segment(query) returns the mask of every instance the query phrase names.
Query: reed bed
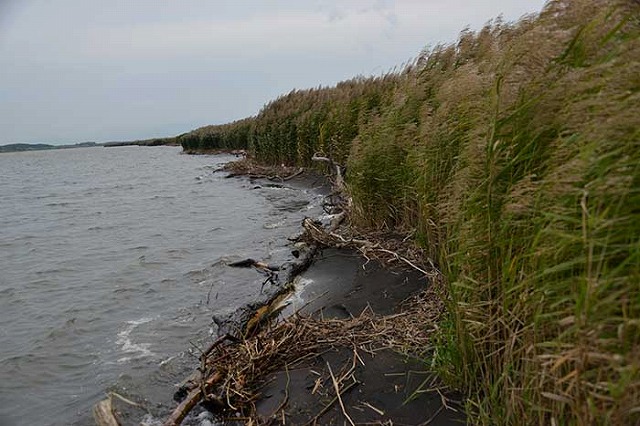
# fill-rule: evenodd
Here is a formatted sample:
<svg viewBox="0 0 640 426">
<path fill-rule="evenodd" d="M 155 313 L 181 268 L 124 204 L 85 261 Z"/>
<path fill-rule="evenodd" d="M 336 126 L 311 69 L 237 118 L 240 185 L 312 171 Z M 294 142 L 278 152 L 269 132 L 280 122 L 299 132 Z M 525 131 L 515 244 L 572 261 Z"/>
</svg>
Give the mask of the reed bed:
<svg viewBox="0 0 640 426">
<path fill-rule="evenodd" d="M 445 381 L 467 393 L 470 417 L 483 424 L 635 424 L 640 420 L 640 4 L 634 0 L 551 0 L 541 12 L 510 24 L 496 19 L 477 32 L 463 31 L 457 43 L 432 47 L 403 68 L 375 78 L 357 78 L 329 88 L 294 91 L 265 106 L 257 116 L 244 123 L 243 144 L 260 160 L 271 164 L 308 165 L 317 151 L 346 166 L 346 185 L 353 200 L 349 223 L 360 229 L 393 231 L 410 235 L 446 277 L 448 312 L 436 332 L 437 349 L 432 359 Z M 232 130 L 214 127 L 213 132 Z"/>
</svg>

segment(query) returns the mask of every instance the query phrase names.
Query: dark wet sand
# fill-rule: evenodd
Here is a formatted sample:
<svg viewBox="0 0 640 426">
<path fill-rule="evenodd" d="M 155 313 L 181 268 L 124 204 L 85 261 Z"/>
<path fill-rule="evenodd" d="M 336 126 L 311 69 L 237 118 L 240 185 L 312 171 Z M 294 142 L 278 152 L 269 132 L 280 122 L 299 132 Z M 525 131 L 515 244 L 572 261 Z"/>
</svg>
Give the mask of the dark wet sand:
<svg viewBox="0 0 640 426">
<path fill-rule="evenodd" d="M 364 365 L 358 362 L 354 375 L 358 382 L 342 396 L 346 412 L 356 424 L 430 425 L 457 425 L 466 423 L 463 413 L 447 409 L 442 404 L 441 396 L 436 392 L 423 392 L 424 385 L 433 379 L 424 360 L 412 359 L 388 349 L 373 354 L 357 351 Z M 331 249 L 324 251 L 302 277 L 312 281 L 301 292 L 303 312 L 327 318 L 344 318 L 350 315 L 357 316 L 366 308 L 377 314 L 386 315 L 396 312 L 400 303 L 426 287 L 427 281 L 417 271 L 395 270 L 382 266 L 376 261 L 367 261 L 354 252 Z M 327 364 L 331 366 L 332 373 L 338 377 L 354 364 L 354 352 L 350 347 L 327 352 L 289 371 L 281 371 L 271 376 L 262 390 L 263 398 L 257 404 L 258 413 L 264 418 L 274 417 L 276 425 L 282 423 L 281 409 L 286 396 L 288 402 L 284 406 L 287 424 L 304 424 L 314 419 L 335 395 Z M 335 401 L 322 417 L 317 418 L 317 424 L 348 424 L 339 403 Z M 453 399 L 459 399 L 458 395 L 447 395 Z"/>
<path fill-rule="evenodd" d="M 325 249 L 318 253 L 312 265 L 297 280 L 298 284 L 303 283 L 291 305 L 282 312 L 285 316 L 298 310 L 304 314 L 327 318 L 347 318 L 358 315 L 366 308 L 378 315 L 388 315 L 397 312 L 401 303 L 427 287 L 429 282 L 418 272 L 393 265 L 382 265 L 374 260 L 369 261 L 352 250 Z M 425 392 L 425 383 L 431 383 L 434 376 L 429 371 L 428 360 L 411 358 L 388 349 L 373 353 L 357 350 L 361 361 L 356 364 L 354 376 L 358 382 L 341 395 L 346 411 L 355 424 L 421 425 L 458 425 L 466 423 L 466 417 L 455 401 L 460 399 L 459 395 L 447 394 L 455 411 L 445 408 L 437 391 Z M 349 424 L 339 403 L 333 401 L 335 393 L 328 369 L 328 364 L 337 378 L 354 365 L 354 352 L 352 348 L 340 348 L 328 351 L 290 369 L 277 372 L 269 377 L 260 392 L 263 397 L 256 402 L 258 414 L 270 424 L 300 425 L 315 421 L 317 425 L 332 424 Z M 331 190 L 322 177 L 306 173 L 281 185 L 302 188 L 312 188 L 320 194 L 328 194 Z M 184 421 L 188 424 L 201 424 L 202 409 L 198 408 Z M 134 408 L 116 400 L 121 415 Z M 141 419 L 139 412 L 136 416 L 125 416 L 124 424 L 134 424 L 133 419 Z M 250 180 L 255 185 L 265 185 L 265 180 Z M 285 413 L 285 421 L 282 420 L 282 409 Z"/>
</svg>

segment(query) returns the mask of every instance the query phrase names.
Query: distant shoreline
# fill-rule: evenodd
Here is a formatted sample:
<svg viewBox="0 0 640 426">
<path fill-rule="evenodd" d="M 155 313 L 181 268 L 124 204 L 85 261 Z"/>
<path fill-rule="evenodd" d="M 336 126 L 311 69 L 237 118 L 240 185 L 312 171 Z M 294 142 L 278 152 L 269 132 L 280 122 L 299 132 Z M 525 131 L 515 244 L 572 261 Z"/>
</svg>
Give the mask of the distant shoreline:
<svg viewBox="0 0 640 426">
<path fill-rule="evenodd" d="M 144 140 L 126 141 L 117 141 L 100 143 L 94 142 L 85 142 L 73 144 L 62 145 L 40 144 L 35 144 L 17 143 L 4 145 L 0 145 L 0 153 L 2 153 L 36 151 L 64 149 L 83 148 L 94 147 L 109 147 L 132 146 L 175 146 L 179 145 L 175 138 L 169 137 L 171 138 L 157 138 Z"/>
<path fill-rule="evenodd" d="M 85 142 L 72 145 L 61 145 L 39 144 L 28 144 L 20 143 L 4 145 L 0 145 L 0 153 L 21 152 L 35 151 L 52 150 L 62 149 L 83 148 L 100 146 L 104 145 L 93 142 Z"/>
</svg>

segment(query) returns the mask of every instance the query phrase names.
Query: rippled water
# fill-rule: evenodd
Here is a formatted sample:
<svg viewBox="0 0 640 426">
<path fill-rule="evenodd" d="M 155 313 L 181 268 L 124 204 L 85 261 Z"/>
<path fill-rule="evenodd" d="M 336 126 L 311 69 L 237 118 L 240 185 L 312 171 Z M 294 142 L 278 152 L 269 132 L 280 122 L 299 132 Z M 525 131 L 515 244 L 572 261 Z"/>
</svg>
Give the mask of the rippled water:
<svg viewBox="0 0 640 426">
<path fill-rule="evenodd" d="M 249 257 L 276 261 L 287 257 L 286 237 L 298 231 L 301 217 L 319 214 L 319 196 L 302 188 L 258 188 L 244 179 L 224 179 L 224 173 L 213 172 L 231 157 L 182 155 L 177 147 L 120 147 L 0 154 L 0 424 L 89 424 L 91 406 L 112 389 L 140 401 L 146 400 L 151 411 L 170 400 L 173 384 L 189 372 L 195 363 L 185 350 L 208 339 L 212 313 L 228 312 L 257 296 L 255 271 L 225 267 L 225 262 Z"/>
</svg>

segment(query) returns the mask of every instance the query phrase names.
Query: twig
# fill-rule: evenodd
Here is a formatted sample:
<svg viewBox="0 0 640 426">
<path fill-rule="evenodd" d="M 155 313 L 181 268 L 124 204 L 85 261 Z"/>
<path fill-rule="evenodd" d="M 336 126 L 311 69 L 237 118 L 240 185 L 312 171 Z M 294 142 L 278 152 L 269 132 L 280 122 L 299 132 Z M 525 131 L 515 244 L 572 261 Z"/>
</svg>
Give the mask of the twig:
<svg viewBox="0 0 640 426">
<path fill-rule="evenodd" d="M 385 249 L 381 248 L 376 248 L 375 250 L 387 253 L 392 255 L 398 259 L 401 260 L 406 263 L 413 268 L 422 273 L 425 275 L 429 275 L 429 273 L 423 269 L 419 267 L 407 259 L 401 256 L 395 252 Z"/>
<path fill-rule="evenodd" d="M 428 419 L 424 422 L 419 425 L 420 426 L 426 426 L 430 424 L 444 409 L 445 408 L 444 406 L 440 406 L 440 408 Z"/>
<path fill-rule="evenodd" d="M 289 373 L 288 366 L 289 365 L 285 364 L 285 370 L 287 379 L 285 387 L 285 395 L 283 400 L 274 411 L 270 418 L 273 418 L 272 419 L 276 417 L 278 412 L 282 410 L 283 412 L 283 418 L 284 416 L 284 408 L 288 402 L 289 396 L 290 377 Z"/>
<path fill-rule="evenodd" d="M 206 302 L 207 305 L 209 305 L 211 292 L 215 283 L 215 280 L 211 285 L 208 292 Z"/>
<path fill-rule="evenodd" d="M 338 397 L 336 396 L 326 405 L 323 408 L 316 416 L 304 425 L 307 426 L 312 424 L 316 424 L 319 419 L 338 401 Z M 360 382 L 354 381 L 344 387 L 341 393 L 342 395 L 348 391 Z"/>
<path fill-rule="evenodd" d="M 385 412 L 375 407 L 369 403 L 367 402 L 363 402 L 363 406 L 364 405 L 374 411 L 381 416 L 384 416 Z"/>
<path fill-rule="evenodd" d="M 342 410 L 343 414 L 348 421 L 351 425 L 351 426 L 355 426 L 355 424 L 351 418 L 348 414 L 346 410 L 340 394 L 339 384 L 338 383 L 332 371 L 330 364 L 327 362 L 328 371 L 329 371 L 336 394 L 337 398 Z"/>
<path fill-rule="evenodd" d="M 456 412 L 459 411 L 447 404 L 448 398 L 441 392 L 439 388 L 435 388 L 436 391 L 439 395 L 441 399 L 443 406 L 444 407 L 449 410 Z"/>
</svg>

